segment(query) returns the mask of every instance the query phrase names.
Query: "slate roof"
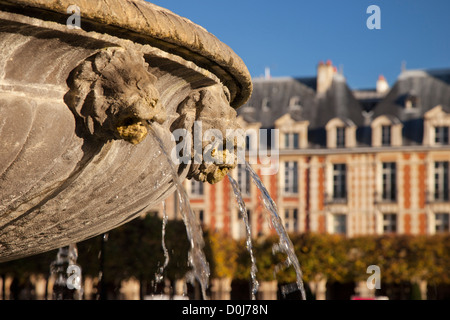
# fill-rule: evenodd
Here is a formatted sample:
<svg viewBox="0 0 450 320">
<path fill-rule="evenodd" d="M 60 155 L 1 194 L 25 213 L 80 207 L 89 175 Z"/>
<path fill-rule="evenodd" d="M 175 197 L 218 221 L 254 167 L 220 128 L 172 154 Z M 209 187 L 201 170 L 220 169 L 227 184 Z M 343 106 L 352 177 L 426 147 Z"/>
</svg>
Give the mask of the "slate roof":
<svg viewBox="0 0 450 320">
<path fill-rule="evenodd" d="M 274 121 L 289 112 L 294 120 L 308 120 L 312 129 L 324 127 L 330 119 L 336 117 L 349 118 L 356 124 L 363 124 L 363 118 L 361 114 L 361 107 L 346 84 L 345 80 L 342 76 L 336 75 L 330 89 L 322 96 L 316 95 L 316 78 L 294 78 L 254 79 L 253 84 L 254 86 L 252 95 L 247 104 L 238 109 L 238 113 L 243 116 L 246 121 L 251 122 L 261 122 L 263 128 L 270 128 L 274 126 Z M 297 97 L 300 99 L 298 105 L 291 105 L 291 99 Z"/>
<path fill-rule="evenodd" d="M 403 136 L 405 145 L 421 144 L 423 135 L 423 114 L 438 105 L 442 105 L 445 110 L 450 110 L 450 69 L 438 70 L 408 70 L 401 73 L 393 87 L 385 94 L 378 94 L 374 89 L 358 90 L 350 90 L 343 76 L 337 73 L 334 75 L 332 85 L 325 94 L 316 94 L 317 77 L 299 78 L 286 77 L 269 79 L 261 78 L 253 79 L 253 92 L 249 101 L 237 111 L 248 122 L 260 122 L 263 128 L 273 128 L 275 120 L 288 113 L 296 121 L 305 120 L 310 121 L 308 138 L 310 148 L 317 148 L 326 147 L 326 135 L 325 126 L 329 120 L 338 117 L 351 120 L 357 127 L 357 146 L 370 146 L 371 140 L 370 121 L 381 115 L 386 115 L 403 123 Z M 405 109 L 405 101 L 410 97 L 417 97 L 417 107 L 412 110 Z"/>
<path fill-rule="evenodd" d="M 450 103 L 450 69 L 442 69 L 440 70 L 410 70 L 402 72 L 394 85 L 384 99 L 379 102 L 373 110 L 374 111 L 373 118 L 383 115 L 393 116 L 400 120 L 403 124 L 403 144 L 408 145 L 421 144 L 423 137 L 423 130 L 424 122 L 423 117 L 426 112 L 438 105 L 442 105 L 445 110 L 449 111 Z M 411 109 L 406 109 L 406 102 L 408 98 L 414 98 L 417 102 L 416 107 Z"/>
</svg>

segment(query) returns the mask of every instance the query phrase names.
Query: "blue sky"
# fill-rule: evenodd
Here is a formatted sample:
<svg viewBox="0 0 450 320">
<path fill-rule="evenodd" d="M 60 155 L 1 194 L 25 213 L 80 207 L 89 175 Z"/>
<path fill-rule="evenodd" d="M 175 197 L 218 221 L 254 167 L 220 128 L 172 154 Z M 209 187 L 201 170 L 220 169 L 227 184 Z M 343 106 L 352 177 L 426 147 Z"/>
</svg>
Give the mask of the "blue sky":
<svg viewBox="0 0 450 320">
<path fill-rule="evenodd" d="M 269 66 L 273 77 L 283 76 L 304 77 L 316 75 L 316 67 L 319 61 L 331 60 L 336 67 L 341 66 L 348 83 L 353 89 L 374 87 L 379 74 L 383 74 L 390 84 L 394 83 L 401 70 L 402 61 L 405 61 L 407 69 L 425 69 L 450 68 L 450 0 L 317 0 L 313 1 L 295 0 L 231 0 L 225 1 L 203 0 L 151 0 L 150 2 L 166 8 L 202 26 L 232 48 L 244 61 L 253 77 L 264 75 L 264 68 Z M 369 30 L 366 26 L 366 22 L 370 15 L 365 12 L 370 5 L 379 5 L 381 12 L 381 30 Z"/>
</svg>

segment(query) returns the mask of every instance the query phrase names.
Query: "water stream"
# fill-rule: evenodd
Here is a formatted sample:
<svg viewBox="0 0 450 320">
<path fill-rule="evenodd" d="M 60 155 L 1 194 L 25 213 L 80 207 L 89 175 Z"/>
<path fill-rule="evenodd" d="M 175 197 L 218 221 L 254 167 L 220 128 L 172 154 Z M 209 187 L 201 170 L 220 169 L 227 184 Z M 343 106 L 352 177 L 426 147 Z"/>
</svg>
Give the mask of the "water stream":
<svg viewBox="0 0 450 320">
<path fill-rule="evenodd" d="M 166 228 L 168 220 L 168 217 L 166 209 L 166 205 L 165 201 L 162 202 L 163 210 L 162 231 L 162 239 L 161 241 L 162 247 L 164 254 L 165 259 L 164 264 L 160 267 L 158 271 L 155 275 L 155 283 L 156 281 L 155 288 L 158 283 L 162 282 L 163 278 L 164 271 L 168 264 L 170 259 L 169 254 L 167 248 L 165 244 L 165 236 Z"/>
<path fill-rule="evenodd" d="M 188 196 L 183 186 L 180 181 L 175 167 L 162 141 L 154 130 L 148 125 L 149 130 L 167 159 L 177 191 L 180 211 L 185 225 L 187 234 L 191 246 L 188 257 L 189 264 L 192 268 L 191 273 L 187 275 L 187 278 L 193 277 L 200 283 L 203 299 L 207 300 L 206 291 L 208 285 L 210 273 L 209 265 L 207 261 L 203 250 L 204 246 L 203 231 L 201 227 L 199 219 L 192 210 Z M 295 254 L 293 245 L 284 227 L 276 205 L 258 175 L 253 169 L 250 164 L 246 161 L 246 169 L 250 174 L 251 178 L 261 192 L 262 200 L 266 211 L 270 214 L 271 222 L 279 236 L 280 240 L 278 244 L 274 246 L 274 251 L 284 252 L 288 257 L 284 263 L 285 267 L 293 265 L 297 278 L 296 283 L 303 300 L 306 300 L 306 296 L 303 281 L 303 276 L 299 262 Z M 259 283 L 256 279 L 257 268 L 253 250 L 250 225 L 245 204 L 242 198 L 237 182 L 228 174 L 246 229 L 246 234 L 247 238 L 246 243 L 251 259 L 252 299 L 254 300 L 259 287 Z M 165 225 L 167 217 L 164 212 L 163 233 L 163 248 L 165 256 L 165 261 L 163 266 L 156 275 L 156 279 L 162 281 L 162 273 L 169 260 L 167 250 L 164 243 Z"/>
<path fill-rule="evenodd" d="M 251 268 L 250 272 L 252 281 L 252 288 L 251 292 L 252 300 L 256 300 L 256 295 L 259 287 L 259 283 L 256 278 L 257 269 L 256 265 L 256 261 L 253 252 L 251 228 L 248 216 L 246 207 L 242 197 L 240 189 L 238 183 L 234 180 L 230 174 L 227 175 L 231 184 L 237 201 L 239 206 L 240 213 L 246 228 L 246 245 L 250 255 L 251 261 Z"/>
<path fill-rule="evenodd" d="M 71 245 L 59 248 L 56 259 L 50 264 L 50 269 L 51 275 L 55 277 L 55 281 L 53 287 L 53 294 L 52 298 L 55 300 L 82 300 L 83 291 L 81 287 L 81 268 L 76 263 L 78 256 L 78 252 L 76 244 L 71 244 Z"/>
<path fill-rule="evenodd" d="M 303 300 L 306 300 L 306 296 L 303 281 L 303 276 L 299 262 L 295 254 L 294 247 L 283 225 L 283 223 L 278 213 L 277 207 L 258 175 L 253 169 L 250 164 L 246 161 L 246 169 L 251 175 L 253 181 L 261 192 L 263 202 L 266 209 L 270 215 L 272 224 L 274 227 L 280 238 L 279 244 L 274 247 L 274 251 L 281 251 L 287 255 L 286 266 L 292 265 L 295 270 L 297 278 L 296 282 L 301 294 Z"/>
<path fill-rule="evenodd" d="M 175 167 L 168 152 L 165 149 L 165 147 L 162 141 L 154 130 L 148 125 L 148 130 L 154 134 L 150 135 L 156 140 L 161 150 L 164 154 L 170 167 L 173 180 L 177 190 L 180 211 L 186 228 L 187 236 L 191 246 L 188 257 L 189 263 L 192 268 L 192 273 L 195 278 L 200 283 L 203 299 L 207 300 L 206 290 L 208 286 L 210 271 L 209 265 L 206 259 L 203 249 L 205 245 L 203 237 L 203 231 L 198 218 L 195 214 L 190 206 L 190 202 L 187 194 L 183 186 L 180 181 Z"/>
</svg>

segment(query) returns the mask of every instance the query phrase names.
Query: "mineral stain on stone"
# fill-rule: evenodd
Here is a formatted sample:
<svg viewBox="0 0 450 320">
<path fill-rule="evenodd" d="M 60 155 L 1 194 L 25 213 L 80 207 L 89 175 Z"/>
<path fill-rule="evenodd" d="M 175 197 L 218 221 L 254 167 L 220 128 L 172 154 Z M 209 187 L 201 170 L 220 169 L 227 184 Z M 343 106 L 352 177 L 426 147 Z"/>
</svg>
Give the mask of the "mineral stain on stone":
<svg viewBox="0 0 450 320">
<path fill-rule="evenodd" d="M 145 124 L 140 121 L 137 122 L 129 124 L 125 124 L 117 127 L 117 130 L 121 138 L 128 142 L 133 143 L 131 144 L 136 145 L 143 141 L 147 135 L 148 132 Z"/>
</svg>

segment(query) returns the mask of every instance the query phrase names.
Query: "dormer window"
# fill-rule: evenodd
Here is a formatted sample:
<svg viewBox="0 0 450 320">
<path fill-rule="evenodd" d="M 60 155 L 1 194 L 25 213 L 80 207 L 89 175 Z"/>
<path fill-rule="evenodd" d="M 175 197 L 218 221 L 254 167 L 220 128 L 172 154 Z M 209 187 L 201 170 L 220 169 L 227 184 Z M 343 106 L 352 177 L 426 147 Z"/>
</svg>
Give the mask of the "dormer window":
<svg viewBox="0 0 450 320">
<path fill-rule="evenodd" d="M 299 134 L 297 133 L 285 133 L 285 148 L 288 149 L 298 149 L 299 147 Z"/>
<path fill-rule="evenodd" d="M 301 97 L 295 96 L 291 98 L 290 101 L 289 106 L 300 106 L 300 98 Z"/>
<path fill-rule="evenodd" d="M 381 135 L 382 133 L 381 140 L 382 140 L 381 142 L 382 146 L 390 146 L 391 144 L 391 126 L 389 125 L 384 125 L 380 128 L 382 129 Z"/>
<path fill-rule="evenodd" d="M 402 146 L 402 130 L 403 126 L 401 122 L 397 118 L 390 116 L 382 115 L 373 120 L 371 124 L 372 134 L 372 146 L 377 147 L 398 146 Z"/>
<path fill-rule="evenodd" d="M 413 110 L 417 109 L 418 105 L 418 101 L 419 101 L 418 97 L 414 95 L 408 95 L 405 100 L 405 109 L 408 110 Z"/>
<path fill-rule="evenodd" d="M 356 147 L 356 126 L 350 119 L 333 118 L 328 122 L 326 126 L 327 136 L 327 148 L 351 148 Z"/>
<path fill-rule="evenodd" d="M 449 145 L 450 143 L 449 133 L 450 129 L 450 113 L 445 110 L 439 105 L 430 110 L 425 113 L 424 118 L 424 129 L 423 144 L 430 146 L 436 146 Z"/>
<path fill-rule="evenodd" d="M 308 147 L 308 129 L 309 121 L 295 121 L 290 113 L 287 113 L 275 121 L 275 128 L 279 130 L 278 146 L 282 149 L 302 149 Z"/>
<path fill-rule="evenodd" d="M 346 135 L 345 134 L 345 127 L 337 127 L 336 130 L 336 147 L 339 148 L 345 148 L 345 139 Z"/>
<path fill-rule="evenodd" d="M 295 96 L 291 98 L 289 102 L 289 110 L 293 111 L 296 110 L 301 110 L 301 103 L 300 97 L 296 96 Z"/>
<path fill-rule="evenodd" d="M 447 126 L 436 126 L 435 129 L 435 144 L 440 145 L 448 145 L 449 143 L 449 127 Z"/>
</svg>

